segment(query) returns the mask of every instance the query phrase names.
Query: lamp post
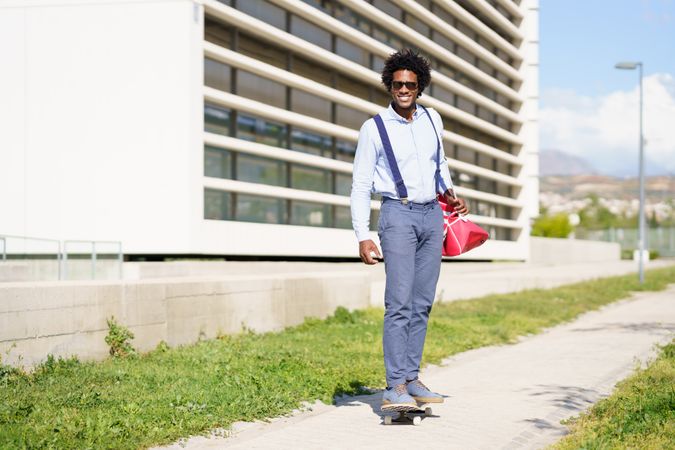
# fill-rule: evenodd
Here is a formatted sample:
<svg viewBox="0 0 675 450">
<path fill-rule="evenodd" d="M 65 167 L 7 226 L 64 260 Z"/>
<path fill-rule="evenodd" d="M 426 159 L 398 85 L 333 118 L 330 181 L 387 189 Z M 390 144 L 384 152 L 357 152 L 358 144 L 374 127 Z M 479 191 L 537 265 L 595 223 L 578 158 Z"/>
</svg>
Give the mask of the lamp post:
<svg viewBox="0 0 675 450">
<path fill-rule="evenodd" d="M 639 278 L 640 284 L 644 284 L 644 262 L 643 255 L 645 248 L 645 204 L 644 181 L 644 168 L 643 143 L 644 143 L 643 132 L 643 66 L 642 62 L 620 62 L 615 65 L 615 69 L 632 70 L 638 68 L 639 74 L 639 235 L 638 239 L 639 249 Z"/>
</svg>

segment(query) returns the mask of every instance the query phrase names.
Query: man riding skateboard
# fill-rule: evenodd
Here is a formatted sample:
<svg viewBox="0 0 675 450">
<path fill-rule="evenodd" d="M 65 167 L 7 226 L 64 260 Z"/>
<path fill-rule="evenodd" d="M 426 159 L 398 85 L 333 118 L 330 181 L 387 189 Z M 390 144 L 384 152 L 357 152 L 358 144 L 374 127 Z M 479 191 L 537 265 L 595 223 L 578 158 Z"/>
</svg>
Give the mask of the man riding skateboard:
<svg viewBox="0 0 675 450">
<path fill-rule="evenodd" d="M 468 214 L 464 199 L 454 199 L 451 178 L 441 144 L 443 126 L 440 114 L 415 103 L 431 80 L 429 62 L 412 50 L 404 49 L 391 55 L 385 62 L 381 80 L 392 98 L 391 104 L 377 116 L 366 121 L 361 128 L 355 157 L 351 201 L 352 222 L 359 244 L 360 259 L 366 264 L 373 265 L 384 254 L 386 279 L 383 345 L 387 387 L 383 395 L 382 410 L 404 410 L 417 407 L 417 403 L 443 403 L 443 396 L 428 389 L 418 378 L 428 319 L 434 299 L 440 269 L 443 238 L 443 215 L 436 198 L 441 193 L 459 214 Z M 378 227 L 382 254 L 369 236 L 371 192 L 383 195 Z"/>
</svg>

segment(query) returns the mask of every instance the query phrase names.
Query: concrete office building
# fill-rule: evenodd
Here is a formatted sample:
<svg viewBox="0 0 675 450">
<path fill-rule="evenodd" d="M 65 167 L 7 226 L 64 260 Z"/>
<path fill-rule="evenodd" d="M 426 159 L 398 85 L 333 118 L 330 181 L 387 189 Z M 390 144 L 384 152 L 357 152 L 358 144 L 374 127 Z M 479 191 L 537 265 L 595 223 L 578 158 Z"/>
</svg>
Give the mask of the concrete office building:
<svg viewBox="0 0 675 450">
<path fill-rule="evenodd" d="M 361 123 L 387 105 L 390 99 L 379 82 L 379 72 L 387 55 L 403 46 L 416 48 L 433 62 L 432 83 L 419 102 L 437 110 L 444 120 L 444 145 L 458 193 L 470 201 L 473 220 L 490 230 L 492 241 L 465 256 L 469 259 L 527 259 L 529 247 L 529 220 L 537 211 L 537 89 L 538 1 L 532 0 L 180 0 L 7 0 L 0 2 L 0 233 L 66 239 L 79 238 L 122 241 L 127 255 L 245 255 L 343 257 L 357 256 L 357 243 L 350 224 L 349 199 L 353 155 Z M 379 204 L 372 200 L 373 229 Z"/>
</svg>

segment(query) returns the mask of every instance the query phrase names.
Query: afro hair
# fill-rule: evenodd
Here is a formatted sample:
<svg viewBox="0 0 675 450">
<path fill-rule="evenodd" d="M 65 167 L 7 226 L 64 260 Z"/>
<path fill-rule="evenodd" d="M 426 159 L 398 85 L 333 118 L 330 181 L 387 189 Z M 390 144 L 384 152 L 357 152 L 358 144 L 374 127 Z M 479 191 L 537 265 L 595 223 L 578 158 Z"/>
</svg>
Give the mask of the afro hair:
<svg viewBox="0 0 675 450">
<path fill-rule="evenodd" d="M 405 48 L 390 55 L 385 62 L 381 77 L 381 80 L 388 92 L 391 92 L 394 73 L 399 70 L 409 70 L 413 72 L 417 75 L 418 83 L 418 88 L 417 97 L 421 96 L 423 91 L 429 84 L 431 80 L 430 65 L 428 61 L 418 53 L 411 49 Z"/>
</svg>

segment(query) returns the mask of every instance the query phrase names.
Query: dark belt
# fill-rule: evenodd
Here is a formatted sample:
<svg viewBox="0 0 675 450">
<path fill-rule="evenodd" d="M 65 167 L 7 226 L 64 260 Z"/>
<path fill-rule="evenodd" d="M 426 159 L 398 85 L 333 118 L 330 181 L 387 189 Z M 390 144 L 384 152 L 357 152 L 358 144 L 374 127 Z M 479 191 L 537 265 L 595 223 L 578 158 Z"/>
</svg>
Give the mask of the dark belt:
<svg viewBox="0 0 675 450">
<path fill-rule="evenodd" d="M 384 196 L 382 198 L 382 203 L 389 202 L 394 202 L 402 204 L 408 206 L 426 207 L 437 204 L 439 200 L 435 199 L 428 202 L 422 203 L 414 202 L 410 202 L 407 198 L 401 199 L 397 199 Z"/>
</svg>

